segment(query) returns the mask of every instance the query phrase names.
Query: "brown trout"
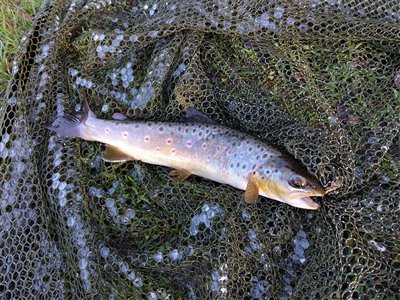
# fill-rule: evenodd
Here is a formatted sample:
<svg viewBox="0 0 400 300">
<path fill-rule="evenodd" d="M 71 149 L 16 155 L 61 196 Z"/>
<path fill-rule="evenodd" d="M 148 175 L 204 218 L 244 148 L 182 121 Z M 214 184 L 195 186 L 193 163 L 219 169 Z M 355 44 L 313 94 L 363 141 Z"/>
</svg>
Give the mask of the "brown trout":
<svg viewBox="0 0 400 300">
<path fill-rule="evenodd" d="M 96 141 L 104 143 L 108 146 L 102 156 L 105 161 L 112 162 L 122 162 L 132 160 L 139 160 L 144 162 L 174 168 L 169 174 L 179 181 L 183 181 L 193 174 L 221 183 L 226 184 L 245 191 L 244 199 L 248 204 L 256 201 L 259 195 L 286 203 L 292 206 L 307 209 L 318 209 L 319 205 L 311 200 L 310 196 L 321 196 L 325 195 L 325 190 L 316 179 L 304 171 L 296 162 L 266 143 L 243 133 L 213 123 L 211 119 L 192 109 L 194 122 L 183 123 L 117 120 L 107 120 L 99 119 L 90 109 L 86 101 L 84 101 L 80 112 L 69 115 L 58 116 L 51 124 L 45 127 L 63 136 L 70 137 L 76 137 L 89 141 Z"/>
</svg>

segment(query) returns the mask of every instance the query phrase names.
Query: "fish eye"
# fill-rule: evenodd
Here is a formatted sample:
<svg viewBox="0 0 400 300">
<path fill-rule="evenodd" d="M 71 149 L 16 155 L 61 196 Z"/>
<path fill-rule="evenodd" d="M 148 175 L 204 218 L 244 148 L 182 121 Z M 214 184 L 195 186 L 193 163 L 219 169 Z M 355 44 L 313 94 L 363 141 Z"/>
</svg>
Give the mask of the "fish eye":
<svg viewBox="0 0 400 300">
<path fill-rule="evenodd" d="M 305 179 L 303 177 L 295 175 L 290 178 L 289 183 L 292 187 L 296 188 L 300 188 L 305 187 L 307 183 Z"/>
</svg>

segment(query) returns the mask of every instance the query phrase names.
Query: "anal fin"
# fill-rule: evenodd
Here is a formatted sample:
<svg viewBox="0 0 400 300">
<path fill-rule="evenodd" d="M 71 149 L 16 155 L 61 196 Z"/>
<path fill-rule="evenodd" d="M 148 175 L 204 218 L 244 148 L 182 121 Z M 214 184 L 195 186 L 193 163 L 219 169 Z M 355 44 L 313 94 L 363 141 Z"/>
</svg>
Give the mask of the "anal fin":
<svg viewBox="0 0 400 300">
<path fill-rule="evenodd" d="M 175 180 L 179 182 L 182 182 L 188 178 L 191 174 L 191 173 L 185 170 L 181 170 L 175 169 L 171 171 L 170 171 L 169 175 Z"/>
<path fill-rule="evenodd" d="M 123 162 L 133 160 L 135 160 L 135 158 L 123 152 L 119 149 L 115 147 L 108 145 L 107 144 L 106 149 L 102 154 L 102 158 L 104 161 L 111 162 Z"/>
<path fill-rule="evenodd" d="M 244 199 L 247 204 L 255 203 L 258 198 L 259 194 L 259 188 L 255 180 L 252 175 L 250 175 L 248 181 L 244 196 Z"/>
</svg>

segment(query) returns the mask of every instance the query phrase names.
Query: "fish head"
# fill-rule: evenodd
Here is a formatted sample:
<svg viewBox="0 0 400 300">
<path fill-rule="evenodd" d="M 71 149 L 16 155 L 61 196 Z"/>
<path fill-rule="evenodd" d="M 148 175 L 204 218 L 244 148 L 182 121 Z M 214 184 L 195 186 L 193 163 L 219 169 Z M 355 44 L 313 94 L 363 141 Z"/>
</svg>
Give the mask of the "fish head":
<svg viewBox="0 0 400 300">
<path fill-rule="evenodd" d="M 306 172 L 294 161 L 286 157 L 279 156 L 277 157 L 273 157 L 264 163 L 260 165 L 254 173 L 255 180 L 260 189 L 264 192 L 265 196 L 288 204 L 292 206 L 307 209 L 318 209 L 319 205 L 310 198 L 314 196 L 324 196 L 326 192 L 316 178 Z"/>
</svg>

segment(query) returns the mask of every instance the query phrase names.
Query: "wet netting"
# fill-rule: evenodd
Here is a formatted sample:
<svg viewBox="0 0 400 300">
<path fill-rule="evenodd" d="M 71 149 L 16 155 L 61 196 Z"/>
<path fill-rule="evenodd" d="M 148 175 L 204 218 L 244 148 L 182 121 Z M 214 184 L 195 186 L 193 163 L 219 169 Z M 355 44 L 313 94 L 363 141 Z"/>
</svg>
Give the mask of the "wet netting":
<svg viewBox="0 0 400 300">
<path fill-rule="evenodd" d="M 13 75 L 0 111 L 0 299 L 394 299 L 399 296 L 400 276 L 400 179 L 399 175 L 400 75 L 395 75 L 400 66 L 400 7 L 397 1 L 338 1 L 334 0 L 264 1 L 80 1 L 57 0 L 44 3 L 22 44 L 13 66 Z M 180 121 L 187 107 L 193 106 L 222 125 L 242 131 L 279 146 L 294 157 L 327 188 L 334 187 L 334 191 L 318 201 L 322 205 L 319 211 L 308 211 L 263 198 L 253 205 L 244 204 L 242 191 L 194 176 L 183 183 L 177 183 L 168 176 L 169 169 L 137 162 L 107 164 L 100 157 L 104 144 L 60 137 L 43 127 L 57 115 L 78 109 L 84 98 L 100 118 L 110 119 L 114 112 L 125 113 L 133 119 Z"/>
</svg>

